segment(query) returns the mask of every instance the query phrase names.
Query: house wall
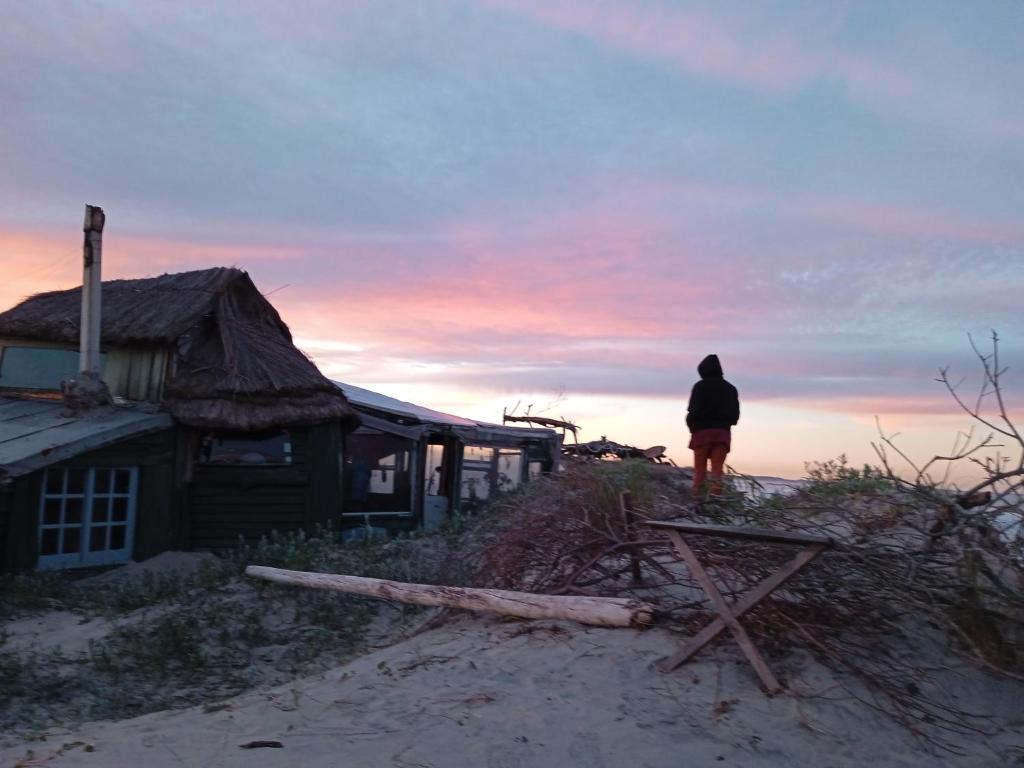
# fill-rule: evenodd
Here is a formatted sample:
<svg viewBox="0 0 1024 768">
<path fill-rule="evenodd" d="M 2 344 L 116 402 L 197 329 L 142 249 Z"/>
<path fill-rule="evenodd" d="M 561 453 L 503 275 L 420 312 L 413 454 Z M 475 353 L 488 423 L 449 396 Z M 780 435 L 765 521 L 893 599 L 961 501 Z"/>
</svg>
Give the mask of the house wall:
<svg viewBox="0 0 1024 768">
<path fill-rule="evenodd" d="M 291 428 L 292 464 L 285 466 L 250 466 L 194 465 L 188 491 L 189 519 L 189 546 L 193 548 L 225 549 L 237 546 L 240 537 L 252 544 L 275 530 L 279 532 L 303 530 L 311 533 L 319 525 L 337 528 L 340 523 L 341 499 L 341 475 L 340 470 L 341 432 L 337 422 L 305 428 Z"/>
<path fill-rule="evenodd" d="M 102 375 L 112 394 L 129 400 L 158 402 L 162 398 L 170 354 L 168 348 L 153 346 L 116 347 L 104 347 Z M 0 338 L 0 357 L 6 347 L 61 350 L 77 352 L 77 346 L 61 343 L 5 338 Z M 60 380 L 47 382 L 47 388 L 55 391 L 59 390 Z M 68 375 L 75 374 L 73 369 Z"/>
<path fill-rule="evenodd" d="M 174 489 L 175 475 L 175 430 L 169 429 L 131 439 L 77 456 L 67 461 L 54 464 L 54 468 L 75 467 L 90 468 L 111 467 L 138 467 L 139 472 L 132 557 L 138 561 L 179 546 L 180 526 Z M 0 491 L 0 525 L 6 524 L 6 533 L 0 536 L 0 572 L 14 572 L 34 569 L 37 563 L 40 492 L 43 470 L 13 480 L 7 495 Z"/>
<path fill-rule="evenodd" d="M 103 377 L 112 393 L 130 400 L 159 402 L 162 398 L 166 379 L 169 354 L 168 349 L 156 347 L 111 348 L 107 353 Z"/>
</svg>

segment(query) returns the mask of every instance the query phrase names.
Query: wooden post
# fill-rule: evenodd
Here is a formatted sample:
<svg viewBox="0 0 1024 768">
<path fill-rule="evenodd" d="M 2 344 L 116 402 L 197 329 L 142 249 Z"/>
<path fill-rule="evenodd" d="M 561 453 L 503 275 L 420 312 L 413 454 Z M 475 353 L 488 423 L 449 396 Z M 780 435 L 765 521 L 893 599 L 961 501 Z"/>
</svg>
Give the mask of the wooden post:
<svg viewBox="0 0 1024 768">
<path fill-rule="evenodd" d="M 83 254 L 83 277 L 80 334 L 80 357 L 79 372 L 100 375 L 101 295 L 101 278 L 102 234 L 105 222 L 105 214 L 99 206 L 86 205 L 83 229 L 84 233 Z"/>
<path fill-rule="evenodd" d="M 629 545 L 627 549 L 629 555 L 632 579 L 634 585 L 642 585 L 642 577 L 639 559 L 637 555 L 635 540 L 635 514 L 632 503 L 631 492 L 623 491 L 620 495 L 620 505 L 623 515 L 625 536 Z"/>
</svg>

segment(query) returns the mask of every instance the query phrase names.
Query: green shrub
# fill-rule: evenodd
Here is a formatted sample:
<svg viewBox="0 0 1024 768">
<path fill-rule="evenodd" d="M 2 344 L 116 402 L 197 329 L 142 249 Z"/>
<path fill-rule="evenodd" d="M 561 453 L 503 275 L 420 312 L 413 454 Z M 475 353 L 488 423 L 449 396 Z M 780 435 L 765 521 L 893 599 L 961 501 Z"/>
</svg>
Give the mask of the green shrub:
<svg viewBox="0 0 1024 768">
<path fill-rule="evenodd" d="M 807 475 L 802 489 L 805 494 L 839 497 L 854 494 L 873 494 L 880 493 L 893 489 L 894 485 L 881 469 L 865 464 L 859 469 L 849 466 L 846 455 L 842 453 L 839 457 L 822 462 L 809 462 L 805 464 Z"/>
</svg>

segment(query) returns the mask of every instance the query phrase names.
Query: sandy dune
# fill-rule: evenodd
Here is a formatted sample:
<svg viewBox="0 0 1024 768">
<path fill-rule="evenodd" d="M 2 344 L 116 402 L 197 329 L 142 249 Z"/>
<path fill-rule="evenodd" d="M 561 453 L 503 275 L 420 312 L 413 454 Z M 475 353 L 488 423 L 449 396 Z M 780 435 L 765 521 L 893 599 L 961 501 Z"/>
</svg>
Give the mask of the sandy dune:
<svg viewBox="0 0 1024 768">
<path fill-rule="evenodd" d="M 991 766 L 1024 764 L 1024 690 L 1019 684 L 997 681 L 975 671 L 942 682 L 956 687 L 961 705 L 992 714 L 1000 733 L 961 739 L 966 755 L 933 755 L 905 731 L 860 704 L 841 698 L 830 673 L 802 656 L 772 663 L 800 696 L 784 695 L 771 699 L 758 692 L 753 672 L 727 642 L 678 672 L 663 676 L 650 665 L 673 648 L 678 639 L 663 631 L 602 630 L 567 623 L 502 621 L 466 616 L 321 675 L 281 687 L 181 711 L 159 713 L 117 723 L 95 723 L 0 751 L 0 765 L 203 767 L 208 766 L 399 767 L 630 766 L 656 768 L 687 766 L 864 766 Z M 282 748 L 242 749 L 240 745 L 260 740 L 281 742 Z"/>
</svg>

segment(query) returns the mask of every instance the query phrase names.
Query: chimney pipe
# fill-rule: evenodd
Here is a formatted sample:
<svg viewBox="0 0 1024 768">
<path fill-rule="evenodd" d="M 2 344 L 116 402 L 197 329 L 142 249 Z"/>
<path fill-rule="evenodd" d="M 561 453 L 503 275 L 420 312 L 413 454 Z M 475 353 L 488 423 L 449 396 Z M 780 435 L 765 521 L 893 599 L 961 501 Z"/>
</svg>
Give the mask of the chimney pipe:
<svg viewBox="0 0 1024 768">
<path fill-rule="evenodd" d="M 83 266 L 83 277 L 80 334 L 80 373 L 87 373 L 98 377 L 100 372 L 101 298 L 101 280 L 102 234 L 105 222 L 104 210 L 97 206 L 86 205 L 84 225 Z"/>
</svg>

